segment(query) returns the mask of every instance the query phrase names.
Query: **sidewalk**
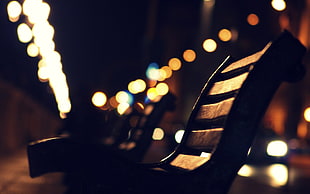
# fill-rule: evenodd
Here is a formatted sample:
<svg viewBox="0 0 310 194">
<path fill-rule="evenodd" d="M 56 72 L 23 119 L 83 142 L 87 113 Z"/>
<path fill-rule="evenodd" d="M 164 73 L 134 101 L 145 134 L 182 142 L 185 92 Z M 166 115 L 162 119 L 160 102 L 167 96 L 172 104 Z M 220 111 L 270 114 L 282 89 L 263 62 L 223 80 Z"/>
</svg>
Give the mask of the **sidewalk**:
<svg viewBox="0 0 310 194">
<path fill-rule="evenodd" d="M 63 194 L 66 190 L 65 186 L 61 184 L 63 176 L 59 173 L 55 173 L 49 174 L 36 178 L 32 178 L 29 176 L 28 165 L 26 150 L 21 150 L 16 153 L 0 158 L 0 194 Z"/>
</svg>

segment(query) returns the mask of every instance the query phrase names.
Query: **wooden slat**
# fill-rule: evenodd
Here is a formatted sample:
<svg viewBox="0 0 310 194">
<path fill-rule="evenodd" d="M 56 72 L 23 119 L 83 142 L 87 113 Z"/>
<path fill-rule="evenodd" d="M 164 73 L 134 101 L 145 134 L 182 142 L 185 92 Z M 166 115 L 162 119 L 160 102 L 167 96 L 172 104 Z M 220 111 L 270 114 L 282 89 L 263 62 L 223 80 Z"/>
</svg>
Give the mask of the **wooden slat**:
<svg viewBox="0 0 310 194">
<path fill-rule="evenodd" d="M 210 90 L 208 94 L 211 95 L 213 95 L 227 93 L 227 92 L 239 89 L 242 85 L 244 81 L 247 77 L 248 76 L 248 72 L 247 72 L 240 75 L 227 80 L 221 81 L 214 83 L 213 87 Z"/>
<path fill-rule="evenodd" d="M 218 117 L 223 116 L 228 114 L 235 98 L 233 97 L 228 99 L 227 99 L 217 103 L 204 105 L 201 106 L 197 114 L 196 119 L 213 119 Z"/>
<path fill-rule="evenodd" d="M 193 170 L 199 167 L 209 160 L 210 159 L 210 155 L 209 157 L 203 157 L 191 155 L 180 154 L 169 164 L 176 167 L 182 168 L 186 170 Z"/>
<path fill-rule="evenodd" d="M 186 145 L 191 148 L 193 148 L 206 151 L 214 151 L 212 150 L 216 147 L 220 140 L 222 134 L 223 128 L 214 128 L 216 129 L 197 130 L 195 130 L 191 131 L 188 137 Z"/>
<path fill-rule="evenodd" d="M 246 66 L 252 63 L 254 63 L 260 59 L 261 57 L 270 46 L 272 44 L 270 43 L 266 45 L 264 49 L 258 52 L 247 57 L 241 59 L 233 63 L 224 69 L 221 73 L 225 73 L 233 70 L 239 68 Z"/>
</svg>

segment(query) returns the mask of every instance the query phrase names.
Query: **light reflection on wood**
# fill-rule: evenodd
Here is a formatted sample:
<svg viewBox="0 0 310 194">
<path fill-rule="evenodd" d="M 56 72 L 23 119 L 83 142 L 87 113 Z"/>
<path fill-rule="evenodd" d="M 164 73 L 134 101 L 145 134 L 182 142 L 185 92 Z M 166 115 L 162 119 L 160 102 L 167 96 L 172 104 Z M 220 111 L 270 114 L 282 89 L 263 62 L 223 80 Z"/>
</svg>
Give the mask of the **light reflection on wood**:
<svg viewBox="0 0 310 194">
<path fill-rule="evenodd" d="M 210 88 L 209 95 L 211 95 L 222 94 L 227 92 L 239 89 L 242 85 L 244 81 L 247 77 L 248 76 L 248 72 L 247 72 L 240 75 L 227 80 L 222 81 L 218 82 L 217 81 L 211 89 Z"/>
<path fill-rule="evenodd" d="M 238 68 L 246 66 L 252 63 L 254 63 L 260 59 L 260 58 L 271 45 L 271 43 L 270 43 L 266 45 L 265 48 L 258 52 L 254 53 L 254 54 L 247 57 L 241 59 L 233 63 L 224 69 L 221 73 L 225 73 L 233 70 Z"/>
<path fill-rule="evenodd" d="M 193 170 L 197 168 L 206 162 L 211 158 L 209 157 L 203 157 L 191 155 L 180 154 L 170 163 L 173 167 L 174 166 L 188 170 Z"/>
<path fill-rule="evenodd" d="M 217 128 L 213 129 L 199 130 L 192 131 L 189 135 L 187 142 L 187 146 L 192 147 L 190 148 L 202 149 L 211 150 L 216 147 L 220 140 L 223 129 L 224 128 Z"/>
<path fill-rule="evenodd" d="M 201 106 L 200 109 L 197 114 L 196 119 L 211 119 L 226 115 L 228 114 L 235 98 L 234 97 L 225 100 L 218 103 L 210 104 Z"/>
</svg>

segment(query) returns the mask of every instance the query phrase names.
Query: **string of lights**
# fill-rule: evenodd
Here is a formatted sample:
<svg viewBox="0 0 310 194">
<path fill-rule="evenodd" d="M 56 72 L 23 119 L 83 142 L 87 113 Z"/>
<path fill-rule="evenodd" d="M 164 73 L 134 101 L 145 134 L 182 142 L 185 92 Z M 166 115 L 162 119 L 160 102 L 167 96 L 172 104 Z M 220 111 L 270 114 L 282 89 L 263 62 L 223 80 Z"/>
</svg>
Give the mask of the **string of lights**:
<svg viewBox="0 0 310 194">
<path fill-rule="evenodd" d="M 40 59 L 38 63 L 38 77 L 41 82 L 48 82 L 53 91 L 61 118 L 65 118 L 67 113 L 69 113 L 71 109 L 71 102 L 69 96 L 69 88 L 66 80 L 66 76 L 62 69 L 63 65 L 62 66 L 61 54 L 55 50 L 55 43 L 53 39 L 55 31 L 54 27 L 48 21 L 51 9 L 49 4 L 41 0 L 24 0 L 23 3 L 16 1 L 10 1 L 7 6 L 8 19 L 12 22 L 16 22 L 21 21 L 17 28 L 17 35 L 20 42 L 27 44 L 27 54 L 31 57 L 37 57 Z"/>
</svg>

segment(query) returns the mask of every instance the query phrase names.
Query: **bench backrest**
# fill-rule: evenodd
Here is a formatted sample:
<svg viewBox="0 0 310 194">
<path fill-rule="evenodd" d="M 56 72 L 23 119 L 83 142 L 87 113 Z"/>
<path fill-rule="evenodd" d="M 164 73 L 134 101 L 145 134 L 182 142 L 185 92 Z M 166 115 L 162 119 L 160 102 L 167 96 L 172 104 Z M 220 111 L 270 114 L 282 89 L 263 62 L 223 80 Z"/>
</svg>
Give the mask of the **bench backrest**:
<svg viewBox="0 0 310 194">
<path fill-rule="evenodd" d="M 238 170 L 244 162 L 256 132 L 256 128 L 262 117 L 270 101 L 281 82 L 290 79 L 288 75 L 298 69 L 301 64 L 301 59 L 305 52 L 304 46 L 288 32 L 284 31 L 280 37 L 273 42 L 268 43 L 264 49 L 254 54 L 239 60 L 234 60 L 230 57 L 226 58 L 225 60 L 210 78 L 201 93 L 193 109 L 190 117 L 181 143 L 173 154 L 162 161 L 164 169 L 175 169 L 185 171 L 189 171 L 210 166 L 210 165 L 217 169 L 214 165 L 222 166 L 220 171 L 225 171 L 223 164 L 227 163 L 226 168 Z"/>
</svg>

